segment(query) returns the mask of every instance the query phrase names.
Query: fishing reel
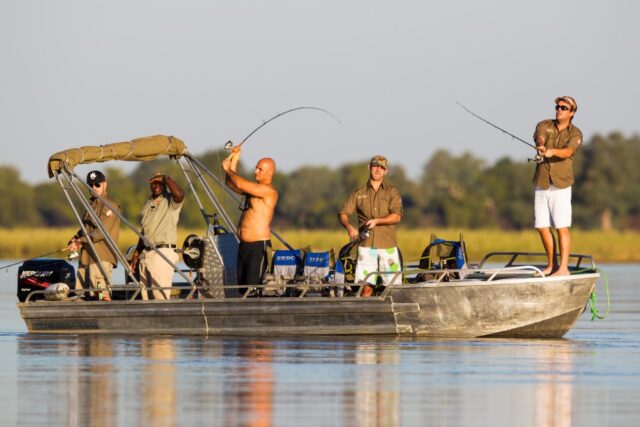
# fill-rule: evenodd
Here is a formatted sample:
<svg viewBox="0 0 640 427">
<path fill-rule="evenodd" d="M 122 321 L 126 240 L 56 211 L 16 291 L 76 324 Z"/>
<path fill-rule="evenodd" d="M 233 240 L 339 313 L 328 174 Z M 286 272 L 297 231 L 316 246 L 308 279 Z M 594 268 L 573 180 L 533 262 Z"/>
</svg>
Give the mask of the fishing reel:
<svg viewBox="0 0 640 427">
<path fill-rule="evenodd" d="M 231 152 L 234 147 L 234 143 L 230 140 L 224 144 L 224 149 Z"/>
<path fill-rule="evenodd" d="M 540 164 L 544 161 L 545 157 L 539 153 L 537 153 L 534 158 L 527 158 L 528 162 L 537 162 L 535 163 Z"/>
<path fill-rule="evenodd" d="M 359 243 L 369 238 L 370 236 L 370 230 L 366 224 L 359 228 L 359 232 L 358 236 L 353 240 L 358 243 Z"/>
</svg>

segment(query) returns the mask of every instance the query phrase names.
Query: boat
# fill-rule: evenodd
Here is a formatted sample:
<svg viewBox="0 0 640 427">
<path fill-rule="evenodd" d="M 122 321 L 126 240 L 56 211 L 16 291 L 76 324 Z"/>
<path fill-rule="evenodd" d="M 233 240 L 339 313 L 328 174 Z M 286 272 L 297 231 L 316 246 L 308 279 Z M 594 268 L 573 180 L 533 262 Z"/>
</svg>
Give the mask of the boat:
<svg viewBox="0 0 640 427">
<path fill-rule="evenodd" d="M 122 251 L 109 238 L 107 243 L 125 269 L 125 276 L 120 284 L 113 277 L 107 286 L 114 297 L 108 302 L 84 298 L 91 290 L 70 290 L 59 283 L 49 283 L 45 289 L 25 288 L 17 306 L 30 333 L 79 334 L 161 334 L 217 336 L 311 336 L 375 335 L 446 338 L 497 337 L 532 338 L 559 338 L 567 333 L 584 311 L 600 275 L 591 256 L 573 253 L 569 276 L 545 276 L 534 261 L 545 254 L 516 252 L 496 252 L 486 255 L 479 263 L 461 268 L 422 269 L 410 263 L 398 272 L 401 284 L 380 286 L 372 297 L 363 297 L 357 284 L 338 279 L 334 271 L 321 281 L 297 276 L 275 283 L 237 284 L 235 271 L 238 242 L 234 222 L 220 201 L 219 192 L 228 190 L 222 181 L 189 152 L 183 141 L 171 136 L 159 135 L 101 146 L 70 149 L 52 155 L 48 164 L 49 176 L 57 180 L 82 228 L 82 209 L 90 211 L 88 199 L 89 188 L 74 170 L 77 165 L 119 160 L 147 161 L 166 156 L 178 164 L 190 189 L 187 197 L 194 197 L 202 213 L 206 231 L 201 236 L 189 235 L 180 250 L 186 268 L 174 264 L 176 280 L 170 290 L 175 297 L 169 300 L 143 300 L 138 297 L 144 289 L 129 266 L 127 253 Z M 24 263 L 19 272 L 21 279 L 46 275 L 34 265 Z M 69 264 L 56 267 L 44 260 L 51 274 L 64 270 L 70 284 Z M 143 238 L 137 227 L 121 215 L 121 222 Z M 275 237 L 292 249 L 275 231 Z M 62 281 L 62 273 L 52 281 Z"/>
</svg>

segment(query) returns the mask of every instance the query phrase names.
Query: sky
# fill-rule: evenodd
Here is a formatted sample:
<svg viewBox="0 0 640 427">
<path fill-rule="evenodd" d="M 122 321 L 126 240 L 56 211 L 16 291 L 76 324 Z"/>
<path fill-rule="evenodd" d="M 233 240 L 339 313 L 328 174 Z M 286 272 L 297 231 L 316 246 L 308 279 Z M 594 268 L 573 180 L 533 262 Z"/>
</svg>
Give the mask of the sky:
<svg viewBox="0 0 640 427">
<path fill-rule="evenodd" d="M 401 165 L 413 179 L 419 177 L 432 153 L 443 148 L 456 155 L 469 152 L 491 164 L 504 155 L 520 161 L 532 155 L 534 150 L 494 129 L 462 110 L 456 100 L 486 119 L 530 142 L 537 121 L 553 117 L 555 96 L 572 95 L 580 106 L 573 122 L 582 129 L 586 142 L 594 135 L 619 131 L 628 136 L 639 133 L 640 63 L 640 1 L 612 1 L 483 0 L 420 1 L 148 0 L 1 0 L 0 7 L 0 129 L 3 151 L 0 165 L 15 167 L 23 180 L 33 183 L 47 181 L 46 166 L 49 155 L 68 148 L 124 141 L 161 133 L 182 139 L 194 155 L 221 148 L 227 140 L 240 141 L 264 121 L 287 109 L 306 105 L 329 110 L 341 123 L 316 110 L 298 110 L 272 121 L 251 137 L 243 147 L 242 163 L 251 168 L 262 156 L 274 157 L 281 171 L 290 172 L 304 165 L 336 167 L 380 154 L 389 157 L 390 167 Z"/>
</svg>

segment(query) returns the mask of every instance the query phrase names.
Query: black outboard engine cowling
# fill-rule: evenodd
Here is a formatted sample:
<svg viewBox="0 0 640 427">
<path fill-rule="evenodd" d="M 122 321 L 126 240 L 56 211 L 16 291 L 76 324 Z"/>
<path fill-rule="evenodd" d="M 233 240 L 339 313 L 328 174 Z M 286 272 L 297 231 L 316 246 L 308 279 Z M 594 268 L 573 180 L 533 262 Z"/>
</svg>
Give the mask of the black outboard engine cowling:
<svg viewBox="0 0 640 427">
<path fill-rule="evenodd" d="M 65 260 L 57 259 L 33 259 L 25 262 L 18 268 L 17 295 L 20 302 L 24 302 L 30 292 L 37 290 L 44 290 L 48 286 L 55 283 L 66 283 L 70 289 L 75 289 L 75 271 L 73 266 Z M 29 300 L 44 299 L 44 294 L 36 294 Z"/>
</svg>

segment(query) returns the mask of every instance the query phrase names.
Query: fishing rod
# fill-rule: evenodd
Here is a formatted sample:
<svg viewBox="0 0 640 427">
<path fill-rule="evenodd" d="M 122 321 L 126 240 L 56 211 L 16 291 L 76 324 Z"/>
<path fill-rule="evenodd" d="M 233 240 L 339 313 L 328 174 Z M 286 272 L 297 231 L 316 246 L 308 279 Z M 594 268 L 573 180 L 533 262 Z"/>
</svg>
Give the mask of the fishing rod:
<svg viewBox="0 0 640 427">
<path fill-rule="evenodd" d="M 302 106 L 300 107 L 292 108 L 288 110 L 282 112 L 265 121 L 250 133 L 236 146 L 234 146 L 233 142 L 229 141 L 224 145 L 224 149 L 231 151 L 233 148 L 242 146 L 248 139 L 260 129 L 270 122 L 274 120 L 283 115 L 299 110 L 307 109 L 319 111 L 327 114 L 341 124 L 341 121 L 334 115 L 330 112 L 324 109 L 316 107 L 308 106 Z"/>
<path fill-rule="evenodd" d="M 0 267 L 0 270 L 8 269 L 10 267 L 38 258 L 40 258 L 59 253 L 68 250 L 68 246 L 64 248 L 60 249 L 46 253 L 33 257 L 16 262 L 15 262 L 11 264 Z"/>
<path fill-rule="evenodd" d="M 512 137 L 512 139 L 519 141 L 536 150 L 536 155 L 533 159 L 529 158 L 528 161 L 534 161 L 537 163 L 541 163 L 544 159 L 544 157 L 540 155 L 537 151 L 537 147 L 521 138 L 496 125 L 490 122 L 472 111 L 459 102 L 457 101 L 455 102 L 463 109 L 475 117 L 506 134 Z"/>
</svg>

